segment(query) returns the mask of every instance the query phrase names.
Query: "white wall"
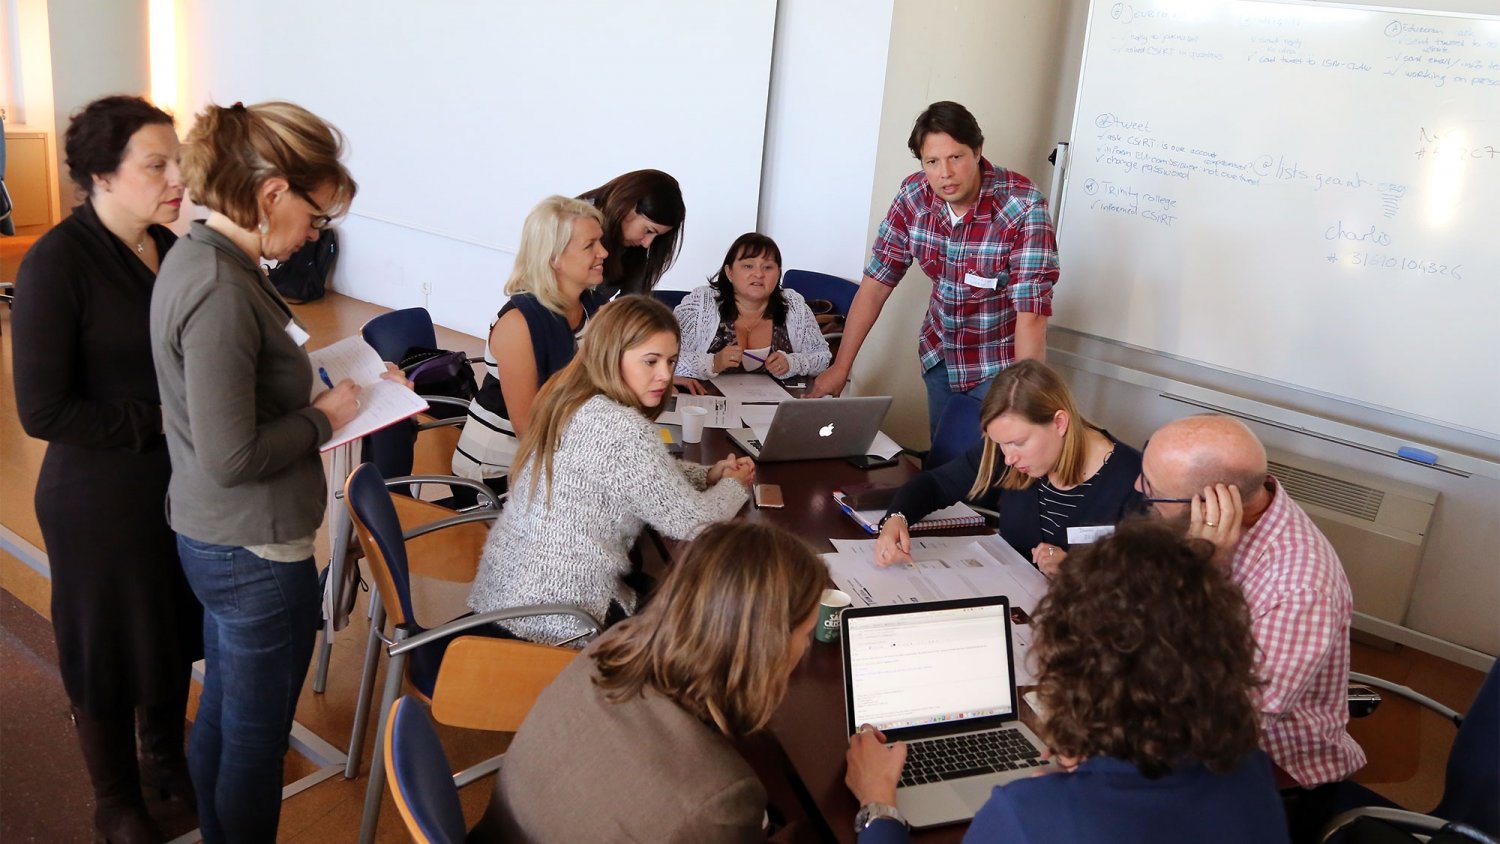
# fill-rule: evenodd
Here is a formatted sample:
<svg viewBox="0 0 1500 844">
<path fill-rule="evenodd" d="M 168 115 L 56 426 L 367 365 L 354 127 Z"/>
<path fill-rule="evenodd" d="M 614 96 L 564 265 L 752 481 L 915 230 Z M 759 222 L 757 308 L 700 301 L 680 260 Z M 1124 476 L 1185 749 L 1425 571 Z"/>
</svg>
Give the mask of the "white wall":
<svg viewBox="0 0 1500 844">
<path fill-rule="evenodd" d="M 1045 159 L 1057 140 L 1054 127 L 1063 100 L 1057 56 L 1063 50 L 1067 4 L 1051 0 L 959 0 L 939 6 L 920 0 L 897 0 L 894 9 L 878 140 L 877 162 L 866 232 L 867 248 L 901 181 L 920 167 L 905 145 L 914 119 L 930 102 L 953 99 L 973 111 L 985 135 L 984 154 L 991 162 L 1031 177 L 1045 193 L 1051 183 L 1051 169 Z M 892 295 L 857 359 L 852 376 L 859 394 L 888 394 L 896 397 L 885 430 L 907 447 L 925 448 L 928 442 L 925 394 L 916 352 L 918 330 L 931 293 L 931 282 L 914 266 Z"/>
<path fill-rule="evenodd" d="M 818 271 L 858 281 L 868 254 L 867 230 L 894 0 L 779 0 L 778 6 L 763 168 L 758 230 L 776 239 L 787 267 Z"/>
<path fill-rule="evenodd" d="M 9 113 L 6 124 L 6 131 L 42 132 L 48 134 L 48 148 L 51 167 L 55 174 L 59 147 L 53 100 L 51 51 L 47 0 L 6 0 L 5 12 L 9 37 L 4 71 L 10 78 L 4 90 L 8 100 L 5 104 Z M 55 175 L 50 198 L 50 217 L 54 220 L 61 218 Z"/>
<path fill-rule="evenodd" d="M 61 145 L 62 136 L 73 114 L 95 98 L 112 94 L 149 95 L 148 18 L 146 0 L 113 0 L 109 2 L 94 0 L 48 0 L 52 89 L 58 151 L 57 182 L 61 207 L 67 211 L 79 203 L 79 197 L 68 175 Z"/>
</svg>

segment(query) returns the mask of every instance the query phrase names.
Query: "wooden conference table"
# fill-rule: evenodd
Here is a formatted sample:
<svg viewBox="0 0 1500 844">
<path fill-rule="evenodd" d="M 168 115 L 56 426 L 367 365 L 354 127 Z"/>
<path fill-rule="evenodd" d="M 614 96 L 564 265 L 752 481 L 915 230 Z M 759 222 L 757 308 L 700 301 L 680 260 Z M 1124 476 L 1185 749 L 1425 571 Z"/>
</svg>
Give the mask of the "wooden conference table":
<svg viewBox="0 0 1500 844">
<path fill-rule="evenodd" d="M 854 842 L 852 823 L 859 806 L 844 784 L 846 736 L 840 646 L 815 641 L 791 678 L 786 699 L 760 740 L 753 740 L 741 749 L 766 782 L 775 805 L 780 794 L 791 793 L 800 804 L 796 807 L 777 806 L 791 816 L 798 808 L 823 841 Z M 840 459 L 758 464 L 756 482 L 781 485 L 786 505 L 784 509 L 756 509 L 752 503 L 743 518 L 775 524 L 804 537 L 820 552 L 833 551 L 829 538 L 871 539 L 844 514 L 830 495 L 842 486 L 864 482 L 898 485 L 919 471 L 905 456 L 894 466 L 866 472 Z M 721 430 L 708 429 L 700 444 L 683 444 L 683 458 L 708 465 L 730 454 L 742 454 Z M 967 825 L 954 825 L 912 833 L 914 842 L 955 842 L 961 840 Z M 970 529 L 954 534 L 981 534 L 989 531 Z M 1022 704 L 1023 718 L 1030 720 L 1030 711 Z"/>
</svg>

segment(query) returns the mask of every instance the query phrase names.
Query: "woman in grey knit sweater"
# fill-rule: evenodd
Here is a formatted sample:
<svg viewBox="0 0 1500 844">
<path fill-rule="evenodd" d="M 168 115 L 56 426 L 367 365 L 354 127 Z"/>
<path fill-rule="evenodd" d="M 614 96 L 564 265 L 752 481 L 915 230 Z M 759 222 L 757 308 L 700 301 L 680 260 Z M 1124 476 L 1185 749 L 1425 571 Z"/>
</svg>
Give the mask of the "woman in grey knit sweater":
<svg viewBox="0 0 1500 844">
<path fill-rule="evenodd" d="M 634 612 L 638 596 L 620 577 L 630 571 L 627 552 L 646 523 L 672 538 L 690 538 L 708 523 L 732 517 L 745 504 L 755 468 L 751 459 L 728 457 L 710 467 L 678 461 L 668 453 L 655 428 L 677 362 L 679 333 L 672 311 L 648 296 L 624 296 L 599 310 L 574 360 L 542 388 L 515 458 L 511 498 L 489 536 L 468 605 L 480 612 L 521 605 L 559 603 L 578 605 L 600 619 Z M 507 622 L 510 633 L 548 645 L 565 642 L 583 631 L 563 617 L 539 617 Z"/>
</svg>

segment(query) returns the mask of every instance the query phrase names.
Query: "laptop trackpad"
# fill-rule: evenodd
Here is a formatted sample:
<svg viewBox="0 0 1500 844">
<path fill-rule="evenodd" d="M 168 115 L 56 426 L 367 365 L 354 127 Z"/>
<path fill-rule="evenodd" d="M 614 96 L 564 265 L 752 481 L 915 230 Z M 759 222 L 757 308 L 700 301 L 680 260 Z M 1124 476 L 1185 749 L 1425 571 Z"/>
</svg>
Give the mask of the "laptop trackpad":
<svg viewBox="0 0 1500 844">
<path fill-rule="evenodd" d="M 994 777 L 977 777 L 962 780 L 952 783 L 953 789 L 960 798 L 966 805 L 970 813 L 976 814 L 988 800 L 997 783 Z"/>
<path fill-rule="evenodd" d="M 948 783 L 934 783 L 898 789 L 897 806 L 912 827 L 921 828 L 970 820 L 976 810 L 969 807 L 961 795 Z"/>
</svg>

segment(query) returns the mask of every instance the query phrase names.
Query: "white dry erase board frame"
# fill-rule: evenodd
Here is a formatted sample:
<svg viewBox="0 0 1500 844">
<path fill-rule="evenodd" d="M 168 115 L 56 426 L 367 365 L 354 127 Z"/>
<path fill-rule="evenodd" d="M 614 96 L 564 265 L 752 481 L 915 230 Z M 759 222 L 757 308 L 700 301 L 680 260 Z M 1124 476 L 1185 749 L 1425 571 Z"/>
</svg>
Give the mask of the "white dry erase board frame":
<svg viewBox="0 0 1500 844">
<path fill-rule="evenodd" d="M 1091 7 L 1058 232 L 1063 271 L 1054 320 L 1061 328 L 1316 394 L 1339 398 L 1492 439 L 1500 433 L 1500 235 L 1500 17 L 1319 3 L 1264 0 L 1097 0 Z"/>
</svg>

